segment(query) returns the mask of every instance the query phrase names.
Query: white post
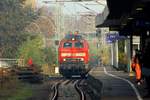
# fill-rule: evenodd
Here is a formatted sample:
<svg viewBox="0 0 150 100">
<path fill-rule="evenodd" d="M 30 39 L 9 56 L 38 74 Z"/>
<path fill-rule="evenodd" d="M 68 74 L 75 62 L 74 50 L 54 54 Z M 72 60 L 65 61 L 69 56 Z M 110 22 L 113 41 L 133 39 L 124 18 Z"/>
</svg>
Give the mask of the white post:
<svg viewBox="0 0 150 100">
<path fill-rule="evenodd" d="M 119 66 L 118 65 L 119 61 L 118 52 L 118 40 L 116 40 L 116 65 L 117 69 Z"/>
<path fill-rule="evenodd" d="M 126 56 L 127 54 L 127 40 L 125 40 L 125 45 L 124 49 Z"/>
</svg>

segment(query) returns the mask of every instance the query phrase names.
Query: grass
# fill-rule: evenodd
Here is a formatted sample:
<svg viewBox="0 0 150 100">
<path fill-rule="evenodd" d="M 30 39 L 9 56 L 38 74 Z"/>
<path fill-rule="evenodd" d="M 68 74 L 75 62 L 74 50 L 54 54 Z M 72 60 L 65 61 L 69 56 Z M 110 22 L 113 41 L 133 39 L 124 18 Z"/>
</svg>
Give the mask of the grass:
<svg viewBox="0 0 150 100">
<path fill-rule="evenodd" d="M 2 85 L 1 83 L 0 92 L 0 100 L 25 100 L 33 95 L 32 90 L 30 87 L 30 85 L 22 83 L 15 78 L 11 78 L 10 80 L 6 80 Z"/>
<path fill-rule="evenodd" d="M 32 90 L 27 86 L 23 87 L 21 89 L 21 87 L 15 91 L 17 92 L 15 93 L 10 97 L 6 100 L 25 100 L 30 97 L 32 96 Z"/>
</svg>

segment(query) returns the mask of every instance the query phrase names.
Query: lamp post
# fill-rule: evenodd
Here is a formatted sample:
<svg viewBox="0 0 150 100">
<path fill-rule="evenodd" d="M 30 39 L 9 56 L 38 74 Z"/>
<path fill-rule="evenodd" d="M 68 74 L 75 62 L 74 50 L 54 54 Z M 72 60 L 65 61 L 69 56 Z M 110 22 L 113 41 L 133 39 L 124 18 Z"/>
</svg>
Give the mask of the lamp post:
<svg viewBox="0 0 150 100">
<path fill-rule="evenodd" d="M 49 4 L 54 4 L 55 3 L 57 7 L 56 11 L 57 9 L 56 13 L 57 11 L 57 17 L 56 15 L 55 19 L 56 17 L 55 22 L 51 19 L 50 18 L 49 23 L 51 21 L 53 24 L 55 28 L 55 41 L 56 55 L 56 64 L 58 67 L 58 57 L 57 59 L 58 55 L 58 43 L 60 38 L 59 35 L 62 31 L 61 30 L 61 29 L 63 25 L 60 24 L 62 24 L 61 20 L 62 22 L 61 17 L 62 19 L 61 12 L 61 4 L 59 4 L 65 2 L 63 1 L 57 1 L 59 0 L 51 1 L 46 1 L 46 0 L 42 2 L 46 4 L 47 4 L 51 3 Z M 47 17 L 43 16 L 40 17 L 47 19 Z M 55 23 L 56 21 L 56 25 Z"/>
</svg>

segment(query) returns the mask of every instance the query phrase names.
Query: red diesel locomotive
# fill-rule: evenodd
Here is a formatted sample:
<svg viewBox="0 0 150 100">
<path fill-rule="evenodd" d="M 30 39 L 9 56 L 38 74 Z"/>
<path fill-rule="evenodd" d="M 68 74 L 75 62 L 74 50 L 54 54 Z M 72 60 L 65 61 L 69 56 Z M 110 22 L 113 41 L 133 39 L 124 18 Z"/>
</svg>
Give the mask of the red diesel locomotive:
<svg viewBox="0 0 150 100">
<path fill-rule="evenodd" d="M 82 35 L 78 35 L 70 34 L 68 35 L 63 39 L 60 42 L 58 50 L 58 56 L 59 66 L 59 70 L 60 74 L 61 74 L 66 77 L 70 77 L 74 75 L 79 75 L 84 78 L 87 73 L 89 69 L 88 67 L 89 57 L 89 46 L 87 41 L 80 36 Z"/>
</svg>

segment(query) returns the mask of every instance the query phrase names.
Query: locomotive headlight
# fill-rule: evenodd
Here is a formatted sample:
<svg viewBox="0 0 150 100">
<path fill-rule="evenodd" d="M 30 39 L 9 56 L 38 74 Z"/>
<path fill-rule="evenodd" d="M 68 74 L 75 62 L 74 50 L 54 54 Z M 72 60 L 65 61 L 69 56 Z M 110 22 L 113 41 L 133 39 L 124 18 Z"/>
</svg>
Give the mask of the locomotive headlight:
<svg viewBox="0 0 150 100">
<path fill-rule="evenodd" d="M 87 54 L 83 53 L 76 53 L 76 56 L 85 56 Z"/>
<path fill-rule="evenodd" d="M 81 61 L 84 61 L 84 58 L 80 58 Z"/>
<path fill-rule="evenodd" d="M 72 38 L 72 41 L 76 40 L 74 39 L 76 38 Z"/>
<path fill-rule="evenodd" d="M 66 61 L 66 59 L 63 59 L 63 61 Z"/>
</svg>

